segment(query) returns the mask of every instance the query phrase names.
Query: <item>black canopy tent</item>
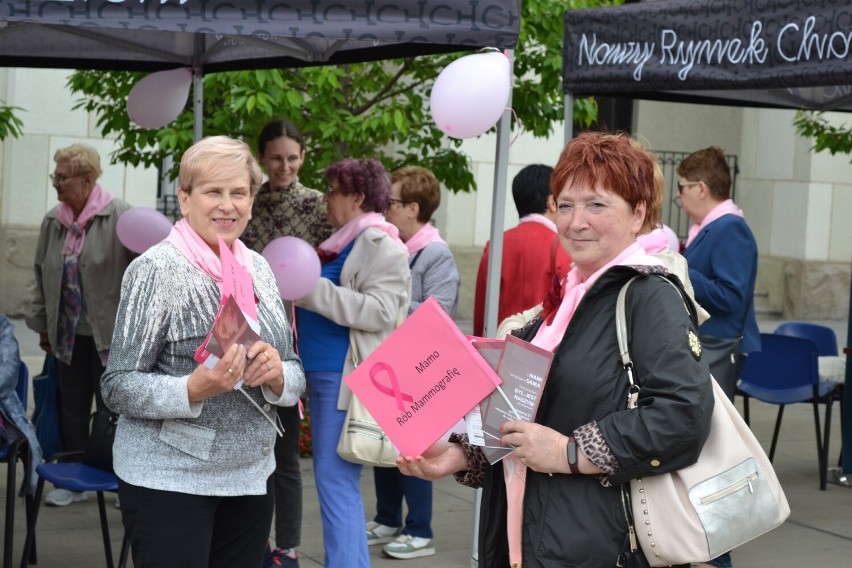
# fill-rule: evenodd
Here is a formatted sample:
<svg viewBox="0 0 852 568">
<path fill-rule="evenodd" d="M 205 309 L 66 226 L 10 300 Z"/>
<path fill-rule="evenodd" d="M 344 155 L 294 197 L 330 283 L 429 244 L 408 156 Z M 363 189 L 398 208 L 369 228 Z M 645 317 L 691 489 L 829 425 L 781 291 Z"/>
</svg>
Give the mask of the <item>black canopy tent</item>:
<svg viewBox="0 0 852 568">
<path fill-rule="evenodd" d="M 349 63 L 478 49 L 483 47 L 514 48 L 520 25 L 520 4 L 518 0 L 494 0 L 455 7 L 436 0 L 413 0 L 340 2 L 311 0 L 0 0 L 0 66 L 152 71 L 188 66 L 194 70 L 195 136 L 201 138 L 201 107 L 204 73 L 233 70 Z"/>
<path fill-rule="evenodd" d="M 0 66 L 156 71 L 186 65 L 207 72 L 246 69 L 347 63 L 494 47 L 511 50 L 516 43 L 520 22 L 520 3 L 516 0 L 488 0 L 484 2 L 450 4 L 434 0 L 412 0 L 339 2 L 314 0 L 0 0 Z"/>
<path fill-rule="evenodd" d="M 575 96 L 605 96 L 666 101 L 852 112 L 852 11 L 848 0 L 661 0 L 617 7 L 566 11 L 563 68 L 567 117 Z M 852 409 L 852 367 L 847 354 L 845 406 Z M 842 425 L 846 448 L 852 448 L 852 419 Z M 852 451 L 844 451 L 843 471 L 852 473 Z M 850 290 L 849 337 L 852 338 L 852 294 Z M 566 138 L 571 138 L 571 121 L 566 119 Z"/>
</svg>

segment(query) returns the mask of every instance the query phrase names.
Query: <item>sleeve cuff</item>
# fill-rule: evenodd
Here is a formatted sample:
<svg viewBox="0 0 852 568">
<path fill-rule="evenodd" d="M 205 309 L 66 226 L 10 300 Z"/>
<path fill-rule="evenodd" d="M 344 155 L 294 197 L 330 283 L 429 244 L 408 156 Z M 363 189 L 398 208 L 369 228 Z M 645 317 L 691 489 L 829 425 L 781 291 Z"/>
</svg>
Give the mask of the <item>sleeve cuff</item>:
<svg viewBox="0 0 852 568">
<path fill-rule="evenodd" d="M 611 451 L 597 425 L 596 420 L 577 428 L 574 432 L 575 439 L 578 446 L 586 457 L 601 470 L 601 474 L 596 475 L 602 485 L 608 487 L 611 485 L 609 481 L 609 476 L 619 472 L 621 468 L 620 464 L 615 456 Z"/>
<path fill-rule="evenodd" d="M 477 446 L 470 444 L 467 434 L 460 434 L 454 433 L 450 435 L 449 442 L 459 444 L 466 456 L 468 461 L 468 469 L 454 474 L 456 481 L 462 485 L 473 488 L 479 488 L 484 485 L 484 481 L 486 469 L 488 462 L 481 448 Z"/>
</svg>

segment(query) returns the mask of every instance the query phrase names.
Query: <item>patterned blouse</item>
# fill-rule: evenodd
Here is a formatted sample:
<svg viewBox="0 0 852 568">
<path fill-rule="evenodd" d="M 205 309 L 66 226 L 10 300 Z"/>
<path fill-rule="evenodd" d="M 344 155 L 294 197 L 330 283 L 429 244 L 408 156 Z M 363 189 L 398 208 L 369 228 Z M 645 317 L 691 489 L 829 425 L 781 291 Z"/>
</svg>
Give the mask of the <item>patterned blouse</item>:
<svg viewBox="0 0 852 568">
<path fill-rule="evenodd" d="M 303 239 L 315 248 L 323 241 L 329 237 L 333 229 L 327 220 L 327 209 L 321 192 L 305 187 L 296 180 L 290 187 L 271 189 L 268 183 L 264 183 L 256 196 L 252 211 L 252 217 L 240 239 L 248 247 L 260 253 L 270 241 L 282 236 L 293 236 Z"/>
</svg>

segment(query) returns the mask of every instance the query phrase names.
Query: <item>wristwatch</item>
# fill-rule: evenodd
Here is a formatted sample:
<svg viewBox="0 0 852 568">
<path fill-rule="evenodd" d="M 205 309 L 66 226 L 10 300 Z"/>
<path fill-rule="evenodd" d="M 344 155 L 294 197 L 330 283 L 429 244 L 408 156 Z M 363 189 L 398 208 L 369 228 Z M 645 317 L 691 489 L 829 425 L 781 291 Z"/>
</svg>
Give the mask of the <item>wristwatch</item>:
<svg viewBox="0 0 852 568">
<path fill-rule="evenodd" d="M 568 436 L 567 453 L 567 459 L 570 470 L 572 474 L 580 474 L 577 458 L 577 446 L 575 438 L 572 434 Z"/>
</svg>

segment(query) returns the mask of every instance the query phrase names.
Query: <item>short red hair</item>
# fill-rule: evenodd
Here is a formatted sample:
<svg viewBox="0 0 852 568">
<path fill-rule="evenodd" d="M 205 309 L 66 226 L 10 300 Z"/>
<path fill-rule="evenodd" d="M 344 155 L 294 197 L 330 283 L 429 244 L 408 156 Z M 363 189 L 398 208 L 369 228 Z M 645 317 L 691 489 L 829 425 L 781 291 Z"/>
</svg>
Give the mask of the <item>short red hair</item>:
<svg viewBox="0 0 852 568">
<path fill-rule="evenodd" d="M 557 198 L 567 184 L 587 184 L 594 187 L 600 184 L 602 188 L 621 197 L 634 209 L 642 202 L 646 205 L 645 225 L 655 226 L 659 221 L 659 209 L 654 207 L 660 190 L 654 180 L 654 170 L 655 158 L 639 144 L 633 141 L 624 133 L 613 134 L 594 132 L 583 132 L 567 144 L 561 153 L 550 180 L 550 185 L 554 198 Z"/>
</svg>

